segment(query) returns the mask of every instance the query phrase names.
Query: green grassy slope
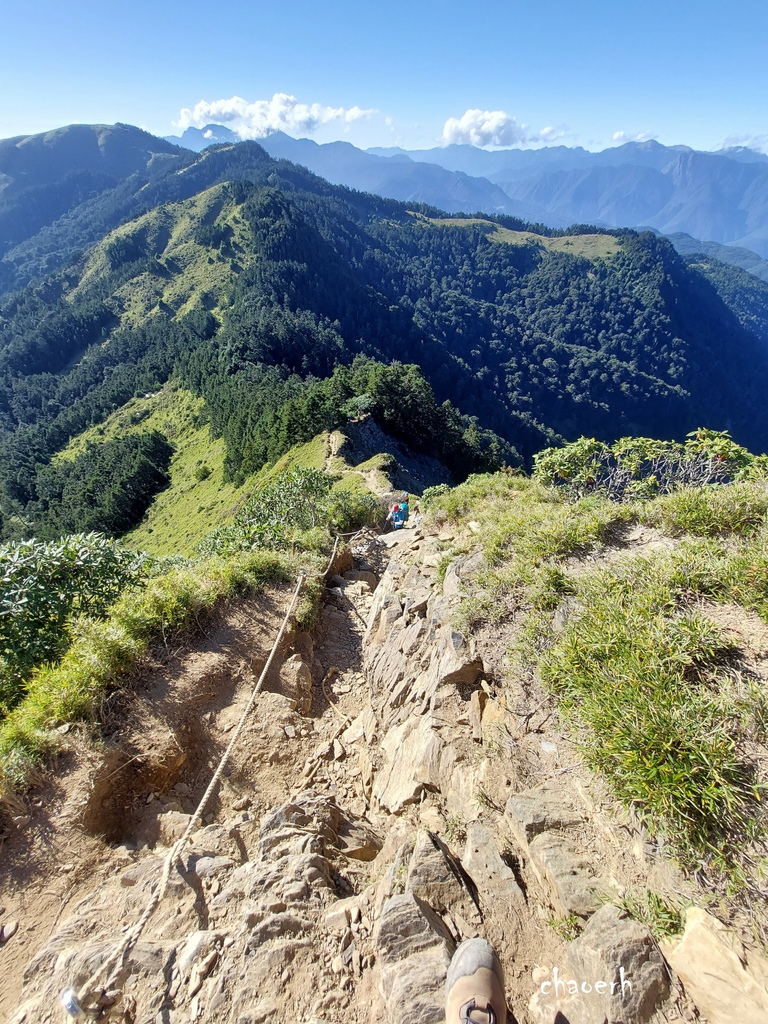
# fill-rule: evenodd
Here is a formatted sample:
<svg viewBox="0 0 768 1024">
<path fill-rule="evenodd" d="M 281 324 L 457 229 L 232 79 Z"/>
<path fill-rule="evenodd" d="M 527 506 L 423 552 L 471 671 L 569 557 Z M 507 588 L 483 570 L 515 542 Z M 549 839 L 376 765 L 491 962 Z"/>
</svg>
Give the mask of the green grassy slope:
<svg viewBox="0 0 768 1024">
<path fill-rule="evenodd" d="M 603 775 L 617 796 L 643 817 L 652 833 L 663 836 L 683 865 L 707 872 L 715 884 L 756 890 L 768 861 L 768 821 L 765 810 L 768 705 L 762 668 L 764 628 L 758 621 L 768 622 L 767 589 L 768 496 L 765 479 L 683 488 L 665 496 L 617 501 L 597 492 L 575 500 L 531 477 L 502 474 L 475 476 L 457 488 L 427 499 L 432 525 L 452 522 L 458 539 L 444 561 L 479 548 L 484 560 L 463 582 L 464 598 L 456 613 L 457 628 L 476 633 L 487 623 L 493 635 L 504 634 L 508 648 L 510 700 L 518 699 L 516 687 L 535 687 L 557 699 L 561 728 L 575 742 L 586 764 Z"/>
<path fill-rule="evenodd" d="M 127 546 L 159 556 L 172 555 L 192 556 L 200 540 L 212 530 L 230 521 L 255 489 L 269 485 L 282 474 L 298 468 L 326 469 L 339 477 L 334 489 L 369 490 L 365 473 L 378 491 L 390 490 L 392 485 L 385 471 L 392 458 L 386 453 L 378 454 L 359 467 L 351 466 L 340 454 L 330 454 L 342 448 L 345 438 L 342 432 L 322 433 L 306 444 L 295 446 L 272 465 L 268 465 L 238 486 L 223 479 L 224 441 L 213 437 L 203 415 L 204 402 L 183 389 L 168 385 L 158 393 L 131 400 L 102 424 L 92 427 L 77 437 L 57 456 L 57 460 L 72 459 L 91 443 L 100 443 L 117 437 L 157 430 L 174 443 L 175 451 L 171 461 L 169 486 L 156 497 L 141 522 L 122 539 Z M 369 474 L 376 469 L 375 479 Z"/>
<path fill-rule="evenodd" d="M 185 201 L 163 205 L 109 233 L 91 252 L 76 286 L 69 295 L 71 301 L 86 292 L 110 273 L 120 251 L 126 251 L 141 262 L 134 273 L 110 295 L 110 305 L 124 323 L 136 325 L 160 311 L 179 317 L 200 306 L 215 311 L 232 281 L 249 262 L 253 255 L 249 233 L 239 213 L 239 208 L 226 185 L 216 185 Z"/>
<path fill-rule="evenodd" d="M 415 213 L 415 218 L 423 223 L 438 227 L 480 227 L 491 241 L 519 246 L 533 244 L 549 252 L 562 252 L 592 260 L 597 259 L 604 259 L 614 255 L 620 250 L 620 241 L 615 235 L 585 233 L 576 235 L 559 237 L 548 237 L 532 231 L 523 231 L 511 230 L 491 221 L 481 218 L 428 218 Z"/>
<path fill-rule="evenodd" d="M 182 389 L 168 385 L 159 393 L 131 400 L 102 424 L 91 428 L 71 441 L 58 458 L 72 458 L 90 442 L 100 442 L 128 434 L 156 430 L 165 435 L 176 447 L 170 466 L 171 484 L 156 497 L 141 523 L 123 539 L 127 545 L 157 555 L 180 554 L 186 556 L 193 554 L 196 544 L 211 529 L 231 519 L 241 504 L 251 494 L 252 480 L 237 486 L 223 481 L 224 442 L 221 438 L 212 438 L 207 424 L 202 418 L 203 400 Z"/>
</svg>

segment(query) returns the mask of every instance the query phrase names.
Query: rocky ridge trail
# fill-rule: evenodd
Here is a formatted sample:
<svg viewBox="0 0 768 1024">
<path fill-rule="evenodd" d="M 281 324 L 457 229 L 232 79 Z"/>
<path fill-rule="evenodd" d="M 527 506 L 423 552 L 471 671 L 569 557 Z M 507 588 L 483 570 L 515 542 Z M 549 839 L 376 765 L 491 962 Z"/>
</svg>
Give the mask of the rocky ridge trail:
<svg viewBox="0 0 768 1024">
<path fill-rule="evenodd" d="M 507 677 L 503 650 L 486 634 L 466 638 L 452 627 L 452 613 L 480 565 L 477 554 L 456 556 L 439 572 L 455 536 L 412 529 L 360 542 L 328 579 L 320 620 L 312 636 L 294 632 L 252 715 L 211 813 L 184 850 L 164 899 L 124 965 L 114 991 L 105 994 L 101 1019 L 132 1024 L 253 1024 L 287 1018 L 305 1024 L 441 1023 L 445 969 L 459 940 L 480 934 L 495 944 L 504 967 L 512 1022 L 588 1024 L 694 1021 L 751 1024 L 766 1020 L 766 964 L 704 911 L 691 912 L 684 940 L 660 949 L 648 930 L 612 904 L 635 886 L 691 892 L 631 815 L 619 809 L 580 764 L 546 698 Z M 286 594 L 280 591 L 232 607 L 194 648 L 146 668 L 132 695 L 110 711 L 116 727 L 103 753 L 87 756 L 73 744 L 69 783 L 44 790 L 11 828 L 0 923 L 19 921 L 0 949 L 6 994 L 1 1007 L 13 1024 L 61 1021 L 60 990 L 80 986 L 111 953 L 123 927 L 138 920 L 160 875 L 164 856 L 182 834 L 264 662 Z"/>
</svg>

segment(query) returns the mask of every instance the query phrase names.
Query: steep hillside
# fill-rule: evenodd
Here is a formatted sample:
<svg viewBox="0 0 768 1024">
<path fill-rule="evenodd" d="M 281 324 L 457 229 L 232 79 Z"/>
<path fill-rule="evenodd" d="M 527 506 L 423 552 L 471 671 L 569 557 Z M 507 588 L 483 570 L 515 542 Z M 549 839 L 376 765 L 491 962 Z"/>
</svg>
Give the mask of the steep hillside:
<svg viewBox="0 0 768 1024">
<path fill-rule="evenodd" d="M 664 168 L 598 165 L 580 170 L 555 171 L 516 182 L 502 180 L 497 182 L 507 194 L 523 203 L 536 203 L 551 213 L 573 220 L 589 220 L 608 225 L 651 226 L 665 233 L 685 232 L 696 237 L 753 249 L 762 256 L 768 255 L 768 165 L 761 162 L 745 163 L 717 154 L 686 152 L 673 157 Z"/>
<path fill-rule="evenodd" d="M 58 1021 L 61 990 L 116 1024 L 160 1016 L 231 1024 L 287 1017 L 355 1022 L 442 1020 L 445 968 L 459 940 L 479 934 L 493 942 L 505 970 L 510 1019 L 522 1024 L 624 1020 L 637 1024 L 731 1023 L 734 1004 L 744 1022 L 765 1019 L 766 921 L 761 891 L 767 827 L 759 792 L 765 783 L 766 604 L 760 579 L 765 560 L 766 480 L 680 490 L 657 498 L 611 501 L 597 492 L 575 502 L 537 479 L 501 472 L 428 494 L 420 523 L 385 537 L 360 533 L 333 563 L 302 560 L 314 590 L 295 620 L 290 597 L 301 561 L 264 564 L 256 591 L 222 600 L 191 605 L 184 627 L 166 617 L 189 574 L 126 595 L 103 630 L 118 658 L 119 624 L 141 625 L 152 608 L 155 646 L 119 658 L 120 672 L 93 719 L 97 744 L 70 709 L 57 732 L 57 772 L 3 805 L 4 865 L 0 939 L 5 973 L 0 1009 L 12 1024 Z M 100 629 L 93 625 L 69 665 L 89 656 Z M 218 575 L 242 578 L 244 563 L 235 561 Z M 284 613 L 290 630 L 277 640 Z M 220 764 L 219 784 L 205 791 Z"/>
<path fill-rule="evenodd" d="M 736 246 L 725 245 L 715 242 L 702 241 L 684 233 L 677 232 L 667 235 L 679 253 L 685 255 L 702 253 L 713 259 L 739 267 L 763 281 L 768 281 L 768 260 L 761 258 L 756 252 Z"/>
<path fill-rule="evenodd" d="M 254 483 L 249 479 L 239 486 L 223 480 L 224 444 L 222 438 L 213 438 L 203 415 L 203 401 L 189 392 L 167 385 L 159 392 L 131 399 L 101 424 L 90 428 L 77 436 L 53 460 L 54 465 L 74 461 L 91 445 L 103 444 L 110 440 L 155 431 L 161 433 L 174 447 L 169 464 L 167 485 L 152 501 L 140 523 L 125 536 L 125 545 L 157 555 L 173 555 L 192 556 L 204 534 L 230 520 L 251 492 Z"/>
<path fill-rule="evenodd" d="M 122 325 L 141 325 L 155 312 L 169 311 L 176 318 L 201 307 L 211 311 L 217 308 L 223 294 L 231 289 L 234 278 L 255 255 L 249 226 L 243 222 L 239 203 L 231 188 L 223 183 L 204 190 L 181 202 L 163 204 L 112 232 L 89 253 L 67 298 L 72 302 L 97 292 L 105 293 L 104 283 L 127 264 L 133 264 L 127 280 L 116 282 L 105 297 Z"/>
</svg>

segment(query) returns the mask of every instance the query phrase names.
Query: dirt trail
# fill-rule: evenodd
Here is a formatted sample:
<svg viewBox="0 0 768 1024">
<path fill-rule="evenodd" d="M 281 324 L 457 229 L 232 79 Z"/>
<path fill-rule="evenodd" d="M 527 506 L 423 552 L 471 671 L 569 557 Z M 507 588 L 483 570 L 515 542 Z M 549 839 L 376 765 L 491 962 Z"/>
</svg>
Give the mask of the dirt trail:
<svg viewBox="0 0 768 1024">
<path fill-rule="evenodd" d="M 495 943 L 505 968 L 512 1024 L 550 1024 L 555 1008 L 538 994 L 553 965 L 574 964 L 573 923 L 594 913 L 596 889 L 617 895 L 639 886 L 690 892 L 642 831 L 585 772 L 545 696 L 505 678 L 505 638 L 489 633 L 464 641 L 449 620 L 471 560 L 437 577 L 444 549 L 451 540 L 413 530 L 360 542 L 338 576 L 330 574 L 315 634 L 292 634 L 248 724 L 203 828 L 193 836 L 169 891 L 121 976 L 121 994 L 101 1019 L 128 1022 L 258 1024 L 280 1018 L 315 1024 L 438 1021 L 445 962 L 460 938 L 481 933 Z M 0 1016 L 17 1024 L 42 1024 L 63 1019 L 56 997 L 65 984 L 78 985 L 108 956 L 123 926 L 139 919 L 167 851 L 189 820 L 251 692 L 289 599 L 290 587 L 224 608 L 193 644 L 146 659 L 132 686 L 104 707 L 105 745 L 94 749 L 72 728 L 55 772 L 5 822 L 0 924 L 17 919 L 20 929 L 0 949 Z M 700 1019 L 677 980 L 661 1008 L 668 980 L 644 979 L 653 998 L 631 1019 L 660 1022 Z M 580 1003 L 562 1004 L 563 1022 L 593 1024 Z M 415 992 L 413 1007 L 398 1009 Z"/>
</svg>

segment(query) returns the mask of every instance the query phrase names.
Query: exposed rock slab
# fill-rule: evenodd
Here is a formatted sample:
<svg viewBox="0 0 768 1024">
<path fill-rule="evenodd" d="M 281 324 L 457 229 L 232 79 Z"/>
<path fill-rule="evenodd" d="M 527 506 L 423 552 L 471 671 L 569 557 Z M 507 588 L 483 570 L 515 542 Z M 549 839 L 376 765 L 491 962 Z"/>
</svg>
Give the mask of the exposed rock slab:
<svg viewBox="0 0 768 1024">
<path fill-rule="evenodd" d="M 764 1024 L 768 1019 L 768 961 L 754 952 L 747 952 L 734 933 L 700 908 L 688 908 L 684 935 L 678 941 L 661 943 L 662 952 L 680 978 L 699 1009 L 711 1024 Z"/>
<path fill-rule="evenodd" d="M 569 957 L 573 975 L 581 987 L 578 999 L 566 1015 L 573 1024 L 643 1024 L 651 1019 L 654 1012 L 669 995 L 669 980 L 666 965 L 656 943 L 647 927 L 626 917 L 620 909 L 612 905 L 605 905 L 592 916 L 581 935 L 570 944 Z M 610 989 L 606 993 L 594 992 L 595 982 L 601 978 L 610 983 Z M 593 987 L 592 992 L 584 992 L 584 982 Z"/>
<path fill-rule="evenodd" d="M 417 718 L 409 717 L 398 726 L 389 730 L 381 744 L 385 757 L 384 765 L 376 777 L 373 788 L 373 798 L 379 806 L 394 814 L 399 813 L 409 804 L 417 801 L 425 790 L 439 790 L 443 779 L 449 776 L 453 752 L 443 744 L 432 724 L 430 715 Z"/>
<path fill-rule="evenodd" d="M 480 890 L 488 893 L 492 897 L 511 901 L 522 905 L 525 901 L 512 868 L 502 859 L 492 833 L 481 823 L 477 821 L 468 825 L 462 864 Z"/>
<path fill-rule="evenodd" d="M 570 842 L 567 837 L 553 833 L 543 833 L 534 838 L 528 847 L 531 864 L 539 880 L 547 891 L 557 912 L 562 915 L 574 914 L 585 917 L 595 912 L 608 891 L 608 884 L 598 875 L 596 866 L 592 858 L 583 854 L 575 843 Z"/>
<path fill-rule="evenodd" d="M 567 829 L 578 824 L 583 817 L 575 808 L 573 801 L 560 785 L 549 781 L 538 787 L 513 795 L 507 803 L 506 810 L 507 821 L 513 834 L 521 845 L 525 846 L 538 835 L 547 831 Z"/>
<path fill-rule="evenodd" d="M 470 888 L 471 882 L 461 865 L 437 836 L 426 830 L 418 834 L 410 860 L 406 882 L 406 892 L 410 892 L 426 902 L 438 913 L 449 912 L 460 915 L 474 924 L 480 923 L 480 916 L 475 897 Z"/>
<path fill-rule="evenodd" d="M 401 1024 L 440 1024 L 444 1019 L 444 984 L 448 966 L 455 947 L 453 939 L 442 920 L 427 904 L 412 893 L 402 893 L 392 897 L 385 903 L 373 935 L 374 946 L 381 968 L 381 989 L 387 1009 L 387 1020 L 396 1020 Z"/>
</svg>

